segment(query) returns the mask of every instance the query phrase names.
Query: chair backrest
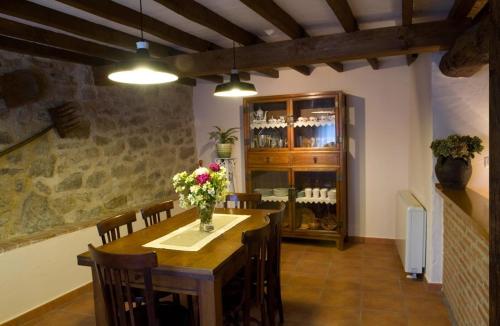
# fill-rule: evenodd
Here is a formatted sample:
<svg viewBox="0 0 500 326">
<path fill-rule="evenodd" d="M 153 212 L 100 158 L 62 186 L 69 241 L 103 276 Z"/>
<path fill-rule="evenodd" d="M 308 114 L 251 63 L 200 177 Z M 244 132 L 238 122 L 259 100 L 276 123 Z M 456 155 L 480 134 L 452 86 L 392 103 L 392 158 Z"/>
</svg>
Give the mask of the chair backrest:
<svg viewBox="0 0 500 326">
<path fill-rule="evenodd" d="M 166 212 L 167 219 L 171 217 L 171 211 L 174 207 L 173 201 L 169 200 L 161 203 L 150 206 L 141 210 L 141 214 L 146 226 L 147 227 L 151 225 L 156 224 L 160 222 L 160 216 L 161 212 Z"/>
<path fill-rule="evenodd" d="M 133 231 L 132 223 L 136 221 L 136 211 L 131 211 L 126 213 L 115 216 L 104 220 L 100 222 L 96 225 L 98 232 L 102 240 L 102 243 L 105 244 L 120 238 L 121 236 L 120 231 L 120 227 L 126 225 L 128 234 L 132 233 Z"/>
<path fill-rule="evenodd" d="M 105 308 L 107 313 L 108 325 L 122 326 L 127 325 L 144 325 L 144 320 L 138 320 L 137 315 L 133 312 L 138 308 L 145 308 L 147 315 L 147 325 L 160 325 L 157 318 L 152 281 L 152 269 L 158 266 L 156 253 L 153 252 L 141 254 L 113 254 L 102 251 L 95 248 L 90 243 L 88 246 L 90 254 L 94 262 L 94 267 L 98 277 L 99 286 L 104 300 Z M 139 273 L 143 275 L 144 285 L 144 300 L 145 306 L 138 306 L 134 301 L 129 273 Z"/>
<path fill-rule="evenodd" d="M 274 279 L 280 275 L 280 263 L 281 249 L 282 227 L 284 215 L 286 207 L 286 203 L 280 203 L 279 211 L 269 214 L 270 225 L 271 227 L 271 232 L 268 253 L 269 267 L 269 271 L 272 275 L 269 275 L 269 279 Z"/>
<path fill-rule="evenodd" d="M 236 209 L 237 208 L 245 208 L 249 209 L 253 208 L 257 208 L 257 206 L 261 201 L 262 195 L 259 193 L 234 193 L 226 196 L 226 200 L 224 203 L 224 207 L 228 209 L 228 202 L 233 202 Z"/>
<path fill-rule="evenodd" d="M 252 297 L 252 293 L 254 293 L 255 303 L 258 304 L 264 303 L 266 271 L 267 270 L 266 259 L 271 230 L 271 226 L 269 223 L 269 219 L 267 219 L 267 224 L 260 228 L 247 231 L 242 234 L 242 242 L 245 246 L 246 258 L 245 268 L 244 295 L 243 301 L 248 305 Z"/>
</svg>

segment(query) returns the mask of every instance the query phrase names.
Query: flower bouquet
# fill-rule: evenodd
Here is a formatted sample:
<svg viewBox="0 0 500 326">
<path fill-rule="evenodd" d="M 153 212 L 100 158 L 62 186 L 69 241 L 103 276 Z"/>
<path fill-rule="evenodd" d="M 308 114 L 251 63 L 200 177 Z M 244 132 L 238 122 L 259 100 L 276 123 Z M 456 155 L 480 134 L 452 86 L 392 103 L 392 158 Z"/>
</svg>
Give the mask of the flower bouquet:
<svg viewBox="0 0 500 326">
<path fill-rule="evenodd" d="M 210 163 L 208 167 L 200 167 L 191 173 L 184 171 L 176 174 L 173 178 L 173 184 L 175 191 L 179 196 L 180 206 L 184 208 L 195 206 L 199 209 L 200 223 L 200 231 L 210 232 L 214 230 L 212 222 L 212 217 L 216 203 L 224 200 L 227 194 L 228 184 L 225 168 L 216 163 Z"/>
</svg>

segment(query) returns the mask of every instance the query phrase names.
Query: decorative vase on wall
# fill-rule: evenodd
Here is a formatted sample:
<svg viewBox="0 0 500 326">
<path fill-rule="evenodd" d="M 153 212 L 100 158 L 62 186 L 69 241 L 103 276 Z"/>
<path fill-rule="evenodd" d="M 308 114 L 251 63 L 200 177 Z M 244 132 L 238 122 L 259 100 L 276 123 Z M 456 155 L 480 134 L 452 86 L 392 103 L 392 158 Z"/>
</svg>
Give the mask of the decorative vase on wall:
<svg viewBox="0 0 500 326">
<path fill-rule="evenodd" d="M 436 176 L 440 183 L 444 188 L 457 189 L 465 189 L 467 184 L 470 179 L 472 172 L 472 168 L 470 159 L 466 160 L 459 158 L 448 158 L 440 156 L 437 161 L 435 166 L 435 170 Z"/>
<path fill-rule="evenodd" d="M 220 158 L 229 158 L 231 157 L 232 149 L 232 144 L 230 143 L 225 144 L 221 143 L 217 143 L 216 146 L 217 156 Z"/>
</svg>

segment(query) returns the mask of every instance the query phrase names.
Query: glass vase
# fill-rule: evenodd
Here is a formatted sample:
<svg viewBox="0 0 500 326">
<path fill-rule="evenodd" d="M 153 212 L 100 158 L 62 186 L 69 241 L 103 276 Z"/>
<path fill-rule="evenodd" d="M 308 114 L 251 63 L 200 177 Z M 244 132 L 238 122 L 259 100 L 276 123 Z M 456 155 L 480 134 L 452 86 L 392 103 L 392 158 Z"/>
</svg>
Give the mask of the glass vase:
<svg viewBox="0 0 500 326">
<path fill-rule="evenodd" d="M 200 231 L 207 232 L 211 232 L 214 230 L 214 226 L 212 222 L 212 219 L 215 207 L 215 203 L 211 204 L 206 205 L 208 206 L 203 207 L 198 207 L 199 214 L 200 220 L 200 225 L 199 227 Z"/>
</svg>

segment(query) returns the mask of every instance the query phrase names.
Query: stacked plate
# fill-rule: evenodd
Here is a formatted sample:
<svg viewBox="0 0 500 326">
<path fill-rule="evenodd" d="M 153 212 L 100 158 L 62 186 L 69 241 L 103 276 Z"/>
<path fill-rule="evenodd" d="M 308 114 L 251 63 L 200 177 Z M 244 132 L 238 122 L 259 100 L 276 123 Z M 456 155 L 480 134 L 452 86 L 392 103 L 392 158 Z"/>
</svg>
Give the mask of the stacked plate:
<svg viewBox="0 0 500 326">
<path fill-rule="evenodd" d="M 273 189 L 265 188 L 256 188 L 255 187 L 254 192 L 259 193 L 264 197 L 265 196 L 272 196 L 273 194 Z"/>
<path fill-rule="evenodd" d="M 284 197 L 289 195 L 288 194 L 289 189 L 287 188 L 274 188 L 273 191 L 274 196 Z"/>
</svg>

